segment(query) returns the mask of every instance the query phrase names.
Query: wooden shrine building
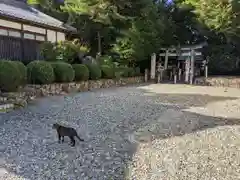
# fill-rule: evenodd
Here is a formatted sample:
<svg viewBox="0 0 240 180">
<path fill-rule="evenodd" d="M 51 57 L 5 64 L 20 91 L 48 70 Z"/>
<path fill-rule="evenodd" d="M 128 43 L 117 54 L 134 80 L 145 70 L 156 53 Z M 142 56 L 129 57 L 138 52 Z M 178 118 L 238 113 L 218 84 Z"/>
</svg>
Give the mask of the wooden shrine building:
<svg viewBox="0 0 240 180">
<path fill-rule="evenodd" d="M 192 84 L 195 76 L 200 74 L 200 70 L 204 68 L 205 74 L 206 77 L 207 75 L 207 63 L 206 59 L 202 53 L 201 51 L 203 47 L 207 45 L 205 42 L 200 44 L 195 45 L 191 45 L 176 47 L 162 48 L 160 49 L 160 53 L 158 55 L 154 54 L 152 55 L 151 60 L 151 79 L 155 79 L 156 75 L 156 72 L 159 72 L 159 69 L 162 69 L 164 73 L 163 74 L 164 78 L 169 77 L 167 78 L 171 80 L 174 79 L 175 84 L 177 80 L 183 82 L 187 83 Z M 157 56 L 159 57 L 159 61 L 157 62 L 156 63 Z M 161 66 L 161 68 L 158 67 Z"/>
</svg>

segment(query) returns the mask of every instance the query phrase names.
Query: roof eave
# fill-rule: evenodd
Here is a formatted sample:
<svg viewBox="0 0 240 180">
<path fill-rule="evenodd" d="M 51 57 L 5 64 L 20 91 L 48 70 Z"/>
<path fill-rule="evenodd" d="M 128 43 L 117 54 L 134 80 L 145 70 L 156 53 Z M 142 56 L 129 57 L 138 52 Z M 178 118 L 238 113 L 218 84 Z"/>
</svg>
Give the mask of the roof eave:
<svg viewBox="0 0 240 180">
<path fill-rule="evenodd" d="M 62 25 L 66 27 L 64 28 L 69 32 L 75 34 L 77 33 L 77 29 L 74 27 L 67 24 Z"/>
<path fill-rule="evenodd" d="M 8 20 L 11 19 L 11 20 L 23 23 L 31 24 L 32 25 L 36 25 L 40 27 L 52 29 L 62 31 L 64 32 L 75 33 L 77 32 L 76 28 L 72 27 L 73 26 L 65 25 L 65 24 L 62 26 L 64 27 L 52 26 L 45 24 L 32 21 L 31 21 L 24 19 L 8 15 L 4 14 L 0 14 L 0 17 L 2 17 Z M 66 27 L 65 28 L 64 26 L 68 26 Z"/>
</svg>

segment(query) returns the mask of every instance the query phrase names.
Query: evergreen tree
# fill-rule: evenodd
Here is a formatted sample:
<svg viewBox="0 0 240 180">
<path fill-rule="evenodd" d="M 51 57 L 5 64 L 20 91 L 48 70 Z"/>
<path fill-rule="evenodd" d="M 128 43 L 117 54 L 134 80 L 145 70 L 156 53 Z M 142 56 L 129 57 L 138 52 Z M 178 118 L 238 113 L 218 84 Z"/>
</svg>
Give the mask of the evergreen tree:
<svg viewBox="0 0 240 180">
<path fill-rule="evenodd" d="M 194 12 L 197 16 L 199 22 L 205 25 L 210 29 L 223 34 L 227 37 L 232 36 L 239 36 L 239 29 L 240 25 L 239 18 L 239 10 L 240 4 L 239 6 L 238 0 L 231 0 L 233 1 L 225 0 L 184 0 L 183 3 L 184 4 L 190 5 L 194 8 Z"/>
<path fill-rule="evenodd" d="M 76 21 L 76 18 L 79 18 L 79 16 L 87 16 L 94 24 L 97 32 L 98 49 L 98 53 L 101 54 L 102 52 L 102 44 L 101 39 L 102 41 L 101 31 L 104 27 L 108 26 L 112 26 L 112 21 L 115 19 L 124 19 L 124 17 L 119 14 L 118 11 L 117 7 L 109 0 L 101 0 L 103 1 L 95 0 L 65 0 L 65 5 L 61 8 L 65 11 L 69 13 L 72 22 Z"/>
</svg>

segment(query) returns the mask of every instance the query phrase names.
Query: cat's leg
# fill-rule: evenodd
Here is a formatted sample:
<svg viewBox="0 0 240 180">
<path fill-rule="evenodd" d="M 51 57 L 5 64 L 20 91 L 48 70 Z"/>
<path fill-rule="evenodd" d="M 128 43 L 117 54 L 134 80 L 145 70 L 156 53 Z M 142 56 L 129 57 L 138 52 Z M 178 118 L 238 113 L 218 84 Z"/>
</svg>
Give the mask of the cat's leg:
<svg viewBox="0 0 240 180">
<path fill-rule="evenodd" d="M 61 136 L 58 132 L 58 143 L 61 143 Z"/>
<path fill-rule="evenodd" d="M 71 146 L 75 146 L 75 140 L 73 136 L 68 137 L 70 138 L 71 142 Z"/>
</svg>

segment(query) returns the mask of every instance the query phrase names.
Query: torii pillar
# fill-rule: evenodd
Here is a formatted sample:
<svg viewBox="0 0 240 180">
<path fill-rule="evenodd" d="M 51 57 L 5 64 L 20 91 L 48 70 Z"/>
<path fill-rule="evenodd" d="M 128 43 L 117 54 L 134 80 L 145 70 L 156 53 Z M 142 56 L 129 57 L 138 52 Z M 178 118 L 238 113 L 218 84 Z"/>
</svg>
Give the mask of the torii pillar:
<svg viewBox="0 0 240 180">
<path fill-rule="evenodd" d="M 151 73 L 150 71 L 151 77 L 150 75 L 152 81 L 153 80 L 154 80 L 156 76 L 156 55 L 154 52 L 151 57 Z"/>
</svg>

